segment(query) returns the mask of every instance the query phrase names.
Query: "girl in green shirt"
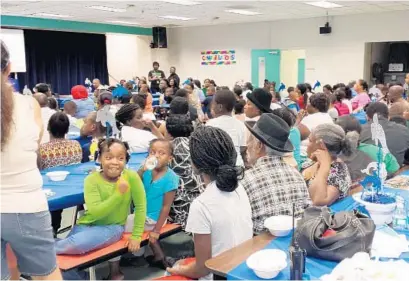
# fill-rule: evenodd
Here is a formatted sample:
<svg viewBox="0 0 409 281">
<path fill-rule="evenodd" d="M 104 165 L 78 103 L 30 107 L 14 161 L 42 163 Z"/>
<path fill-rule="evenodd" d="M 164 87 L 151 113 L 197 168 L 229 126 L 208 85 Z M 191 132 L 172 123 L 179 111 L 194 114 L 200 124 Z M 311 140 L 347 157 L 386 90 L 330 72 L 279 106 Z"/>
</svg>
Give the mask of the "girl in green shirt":
<svg viewBox="0 0 409 281">
<path fill-rule="evenodd" d="M 124 227 L 129 213 L 132 199 L 135 208 L 135 214 L 134 225 L 131 237 L 126 243 L 130 252 L 135 252 L 140 249 L 140 244 L 145 222 L 146 212 L 146 198 L 144 188 L 141 180 L 137 173 L 124 168 L 129 159 L 128 148 L 127 144 L 117 139 L 111 138 L 100 140 L 98 144 L 99 158 L 101 165 L 101 171 L 93 173 L 86 177 L 84 184 L 84 196 L 86 207 L 85 215 L 81 217 L 66 238 L 56 242 L 56 250 L 57 254 L 79 255 L 98 249 L 103 248 L 120 240 L 124 231 Z M 110 276 L 115 279 L 123 276 L 119 268 L 119 260 L 114 262 L 110 263 L 111 272 Z"/>
</svg>

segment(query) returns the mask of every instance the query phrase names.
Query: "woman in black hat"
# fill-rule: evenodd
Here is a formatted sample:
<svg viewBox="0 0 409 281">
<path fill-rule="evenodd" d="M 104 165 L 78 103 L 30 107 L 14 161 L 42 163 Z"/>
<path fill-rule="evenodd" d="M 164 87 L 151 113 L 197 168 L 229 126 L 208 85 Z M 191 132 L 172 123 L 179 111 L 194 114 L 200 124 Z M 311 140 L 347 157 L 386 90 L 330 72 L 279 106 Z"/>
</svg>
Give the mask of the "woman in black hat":
<svg viewBox="0 0 409 281">
<path fill-rule="evenodd" d="M 262 113 L 271 113 L 270 104 L 271 106 L 272 97 L 271 93 L 263 89 L 259 88 L 257 88 L 252 92 L 247 94 L 247 101 L 246 105 L 244 109 L 245 111 L 246 117 L 254 120 L 258 120 Z"/>
</svg>

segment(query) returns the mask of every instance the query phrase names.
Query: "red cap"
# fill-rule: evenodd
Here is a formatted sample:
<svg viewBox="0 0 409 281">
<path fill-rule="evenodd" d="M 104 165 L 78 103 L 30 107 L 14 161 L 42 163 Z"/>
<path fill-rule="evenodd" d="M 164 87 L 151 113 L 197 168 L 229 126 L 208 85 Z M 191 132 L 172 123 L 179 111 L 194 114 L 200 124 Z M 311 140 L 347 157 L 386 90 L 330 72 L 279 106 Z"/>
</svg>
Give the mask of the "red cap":
<svg viewBox="0 0 409 281">
<path fill-rule="evenodd" d="M 75 85 L 71 90 L 71 94 L 74 100 L 75 99 L 83 99 L 88 98 L 88 92 L 85 86 L 79 85 Z"/>
</svg>

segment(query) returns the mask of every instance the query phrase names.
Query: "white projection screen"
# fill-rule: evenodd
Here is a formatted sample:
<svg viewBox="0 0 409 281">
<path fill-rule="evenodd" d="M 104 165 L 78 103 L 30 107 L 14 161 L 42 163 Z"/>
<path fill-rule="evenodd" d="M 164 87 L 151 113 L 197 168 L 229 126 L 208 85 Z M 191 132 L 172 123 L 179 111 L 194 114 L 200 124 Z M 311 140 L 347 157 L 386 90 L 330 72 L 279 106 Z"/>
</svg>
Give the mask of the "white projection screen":
<svg viewBox="0 0 409 281">
<path fill-rule="evenodd" d="M 10 53 L 11 68 L 11 72 L 26 72 L 25 44 L 24 39 L 24 35 L 23 30 L 10 29 L 6 29 L 2 28 L 0 33 L 0 37 L 7 46 Z"/>
</svg>

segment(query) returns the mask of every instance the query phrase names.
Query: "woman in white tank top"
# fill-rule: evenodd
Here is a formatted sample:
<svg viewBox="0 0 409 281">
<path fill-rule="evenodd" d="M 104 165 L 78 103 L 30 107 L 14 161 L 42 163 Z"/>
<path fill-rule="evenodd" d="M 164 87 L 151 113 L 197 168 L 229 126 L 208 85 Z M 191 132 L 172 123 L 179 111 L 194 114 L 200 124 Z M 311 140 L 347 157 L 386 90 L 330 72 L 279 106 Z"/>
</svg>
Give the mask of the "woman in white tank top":
<svg viewBox="0 0 409 281">
<path fill-rule="evenodd" d="M 1 213 L 28 213 L 44 211 L 48 210 L 47 200 L 42 188 L 43 181 L 40 173 L 37 167 L 37 159 L 38 141 L 42 128 L 42 124 L 36 124 L 34 119 L 35 111 L 39 106 L 34 98 L 16 93 L 11 96 L 13 100 L 12 122 L 7 143 L 2 145 L 1 158 Z"/>
<path fill-rule="evenodd" d="M 1 276 L 2 280 L 10 278 L 10 273 L 7 266 L 6 253 L 6 244 L 10 245 L 17 259 L 18 268 L 22 274 L 42 279 L 61 280 L 61 275 L 57 265 L 50 215 L 46 196 L 42 190 L 42 178 L 37 166 L 37 152 L 43 129 L 40 108 L 37 102 L 31 97 L 13 93 L 13 89 L 7 80 L 10 72 L 9 52 L 1 40 L 1 118 L 2 122 L 1 135 L 1 187 L 0 191 L 1 197 Z M 16 274 L 15 269 L 11 272 Z"/>
</svg>

